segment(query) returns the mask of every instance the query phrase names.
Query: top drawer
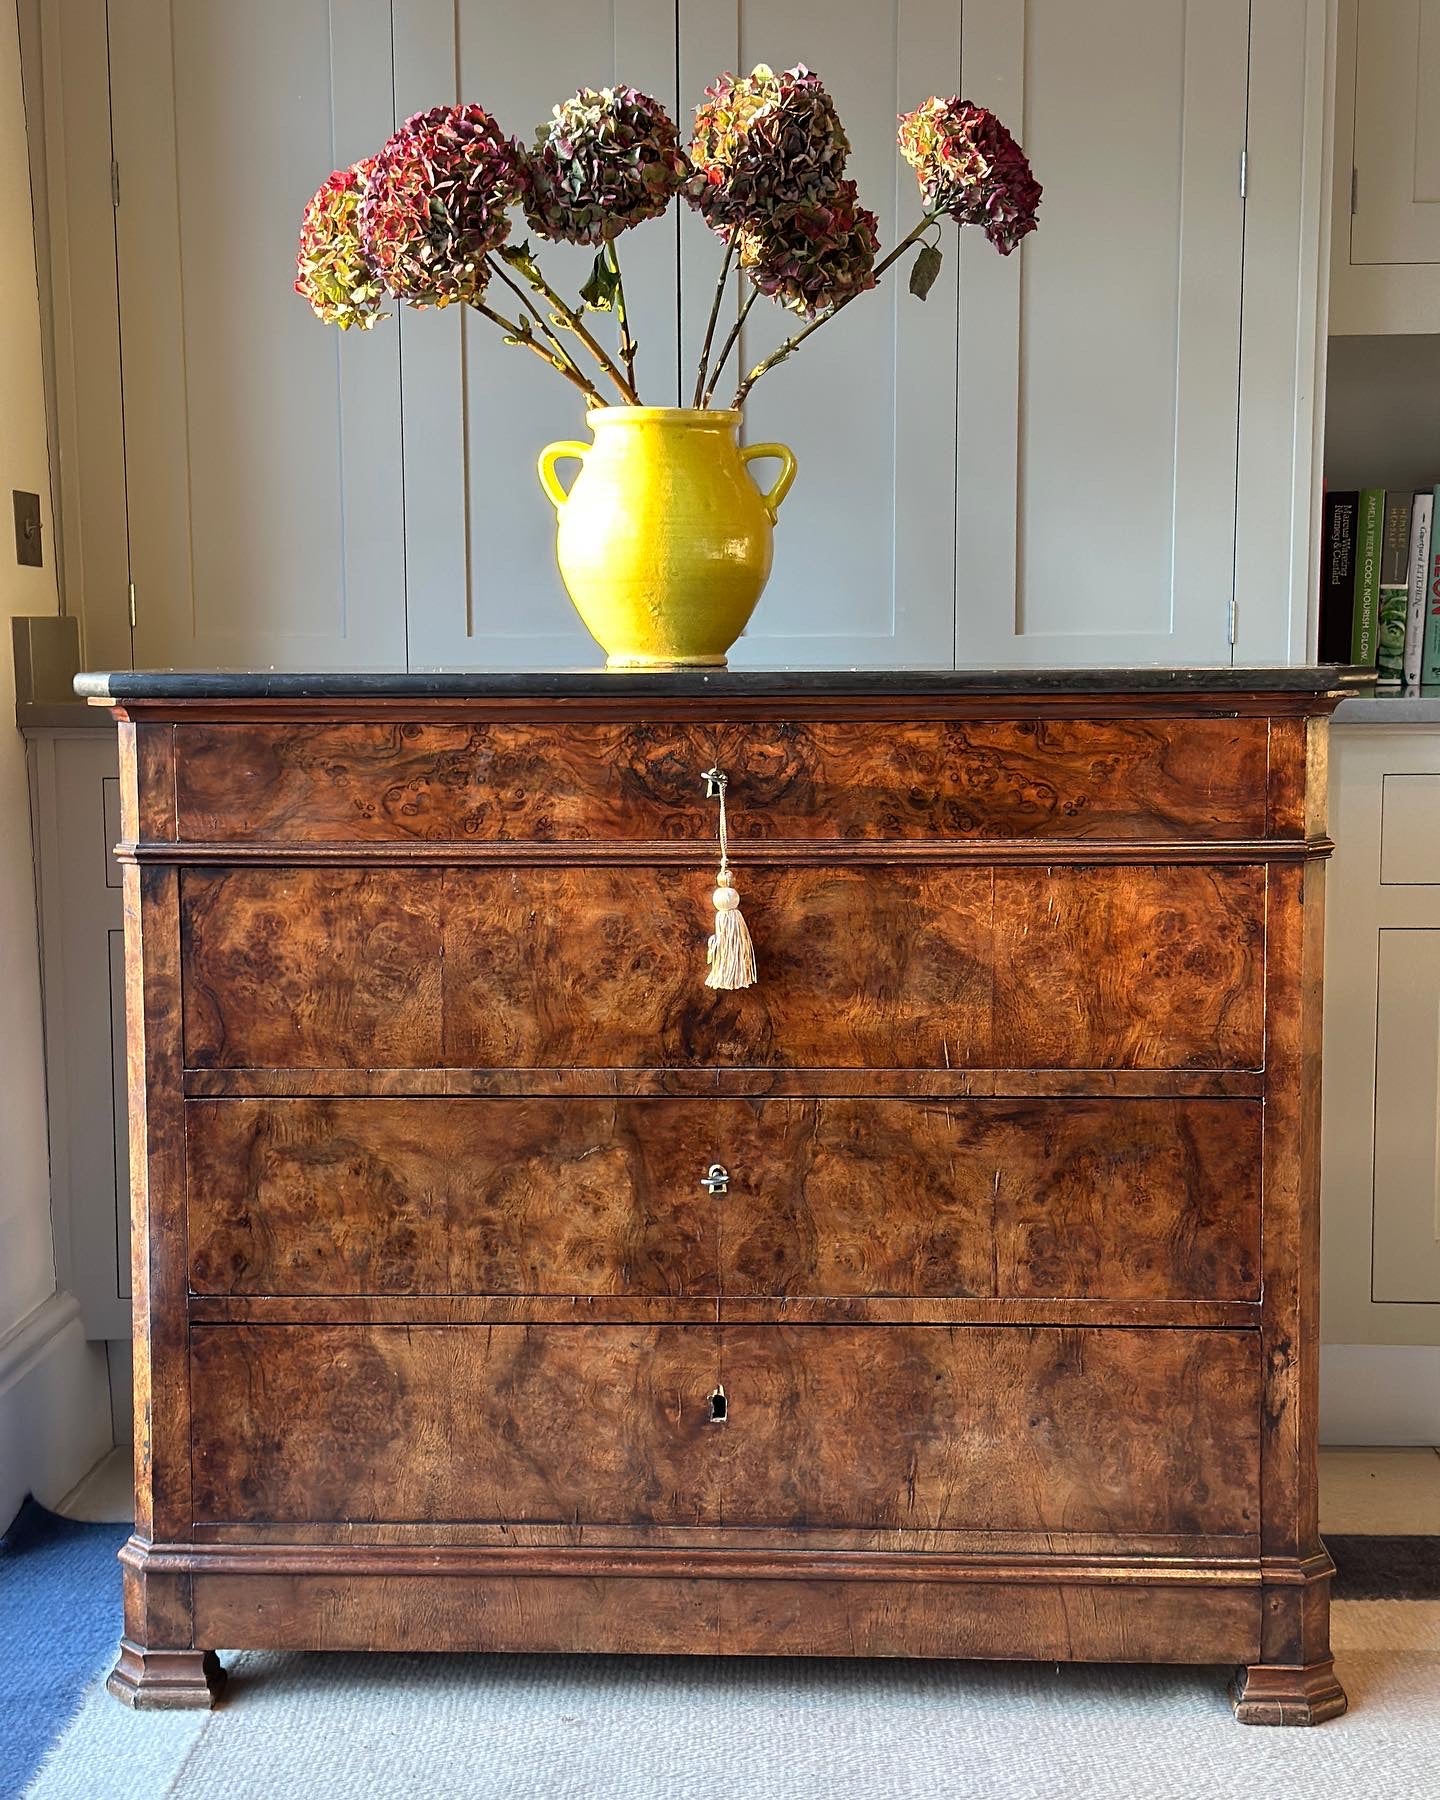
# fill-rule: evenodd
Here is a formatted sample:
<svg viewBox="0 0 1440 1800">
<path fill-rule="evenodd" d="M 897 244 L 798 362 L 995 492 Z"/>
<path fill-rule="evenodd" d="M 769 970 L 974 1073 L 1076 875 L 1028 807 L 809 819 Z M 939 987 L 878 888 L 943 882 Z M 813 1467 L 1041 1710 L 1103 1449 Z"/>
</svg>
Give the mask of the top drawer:
<svg viewBox="0 0 1440 1800">
<path fill-rule="evenodd" d="M 180 839 L 216 842 L 706 840 L 715 832 L 715 807 L 704 798 L 703 772 L 717 763 L 728 775 L 732 833 L 742 839 L 1108 838 L 1131 840 L 1258 838 L 1265 834 L 1268 724 L 1261 718 L 1118 719 L 797 723 L 689 726 L 666 723 L 182 724 L 175 727 L 177 828 Z"/>
</svg>

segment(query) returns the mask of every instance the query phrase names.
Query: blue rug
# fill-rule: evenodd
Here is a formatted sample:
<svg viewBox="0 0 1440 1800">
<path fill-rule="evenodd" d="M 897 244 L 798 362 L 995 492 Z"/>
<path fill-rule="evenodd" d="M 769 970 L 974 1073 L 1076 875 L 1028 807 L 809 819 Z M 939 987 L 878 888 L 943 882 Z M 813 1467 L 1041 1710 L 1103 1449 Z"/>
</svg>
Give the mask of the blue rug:
<svg viewBox="0 0 1440 1800">
<path fill-rule="evenodd" d="M 21 1794 L 47 1751 L 74 1715 L 86 1686 L 114 1654 L 120 1630 L 121 1574 L 115 1555 L 129 1533 L 125 1526 L 75 1523 L 61 1518 L 29 1500 L 0 1541 L 0 1669 L 4 1670 L 5 1693 L 0 1712 L 0 1800 Z"/>
</svg>

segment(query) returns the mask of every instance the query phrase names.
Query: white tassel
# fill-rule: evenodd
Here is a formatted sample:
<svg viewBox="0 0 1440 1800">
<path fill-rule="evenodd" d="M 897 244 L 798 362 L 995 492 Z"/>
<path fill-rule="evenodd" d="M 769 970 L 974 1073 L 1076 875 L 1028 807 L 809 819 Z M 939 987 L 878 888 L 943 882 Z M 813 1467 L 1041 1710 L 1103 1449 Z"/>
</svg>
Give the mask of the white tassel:
<svg viewBox="0 0 1440 1800">
<path fill-rule="evenodd" d="M 728 857 L 728 836 L 725 792 L 729 779 L 717 768 L 712 768 L 705 777 L 709 790 L 719 801 L 720 864 L 712 900 L 716 915 L 714 932 L 708 941 L 706 986 L 715 990 L 739 990 L 755 985 L 757 978 L 756 960 L 751 936 L 740 908 L 740 895 L 732 883 Z"/>
</svg>

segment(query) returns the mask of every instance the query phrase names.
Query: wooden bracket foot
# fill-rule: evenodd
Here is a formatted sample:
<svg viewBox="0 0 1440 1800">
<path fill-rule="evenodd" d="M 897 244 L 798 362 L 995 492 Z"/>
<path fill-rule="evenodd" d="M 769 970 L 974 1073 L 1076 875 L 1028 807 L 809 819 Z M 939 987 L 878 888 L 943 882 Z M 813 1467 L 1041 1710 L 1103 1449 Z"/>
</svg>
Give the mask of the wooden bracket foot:
<svg viewBox="0 0 1440 1800">
<path fill-rule="evenodd" d="M 145 1649 L 126 1638 L 121 1638 L 119 1659 L 106 1684 L 109 1692 L 134 1709 L 168 1709 L 212 1707 L 224 1687 L 226 1674 L 215 1652 L 192 1649 Z"/>
<path fill-rule="evenodd" d="M 1346 1694 L 1335 1676 L 1332 1659 L 1304 1665 L 1255 1665 L 1237 1670 L 1231 1693 L 1236 1719 L 1243 1724 L 1296 1726 L 1315 1725 L 1345 1713 L 1347 1706 Z"/>
</svg>

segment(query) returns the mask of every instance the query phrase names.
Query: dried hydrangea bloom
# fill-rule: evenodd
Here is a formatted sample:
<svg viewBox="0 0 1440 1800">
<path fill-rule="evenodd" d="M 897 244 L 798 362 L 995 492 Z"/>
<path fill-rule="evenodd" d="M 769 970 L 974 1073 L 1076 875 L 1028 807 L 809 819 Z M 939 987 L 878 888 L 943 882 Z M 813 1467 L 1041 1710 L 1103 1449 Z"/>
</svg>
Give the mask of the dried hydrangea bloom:
<svg viewBox="0 0 1440 1800">
<path fill-rule="evenodd" d="M 597 244 L 663 212 L 689 172 L 676 127 L 660 103 L 629 86 L 598 90 L 584 88 L 553 109 L 552 117 L 540 127 L 530 159 L 531 190 L 524 203 L 527 219 L 538 233 L 548 239 Z"/>
<path fill-rule="evenodd" d="M 697 109 L 690 158 L 693 172 L 685 187 L 686 197 L 712 228 L 724 235 L 777 207 L 831 196 L 842 178 L 850 146 L 832 100 L 819 77 L 802 65 L 778 74 L 760 64 L 747 77 L 720 76 Z"/>
<path fill-rule="evenodd" d="M 878 222 L 874 214 L 859 205 L 856 184 L 845 180 L 826 201 L 804 200 L 775 209 L 760 223 L 742 224 L 736 235 L 740 263 L 758 290 L 791 311 L 811 319 L 875 285 L 874 265 L 878 249 Z"/>
<path fill-rule="evenodd" d="M 434 108 L 413 116 L 388 139 L 376 156 L 359 214 L 362 244 L 387 293 L 417 306 L 479 299 L 489 278 L 485 257 L 507 240 L 511 228 L 507 210 L 522 199 L 528 187 L 527 165 L 521 146 L 505 136 L 493 118 L 477 104 Z"/>
<path fill-rule="evenodd" d="M 898 140 L 902 155 L 915 168 L 925 210 L 945 212 L 959 224 L 979 224 L 1000 253 L 1008 255 L 1037 225 L 1036 214 L 1043 191 L 1018 143 L 992 112 L 959 98 L 931 98 L 915 111 L 901 116 Z"/>
<path fill-rule="evenodd" d="M 334 171 L 304 208 L 299 241 L 295 289 L 322 321 L 347 329 L 356 326 L 366 330 L 385 315 L 381 310 L 383 290 L 360 242 L 358 214 L 371 162 L 367 159 L 348 168 Z"/>
</svg>

